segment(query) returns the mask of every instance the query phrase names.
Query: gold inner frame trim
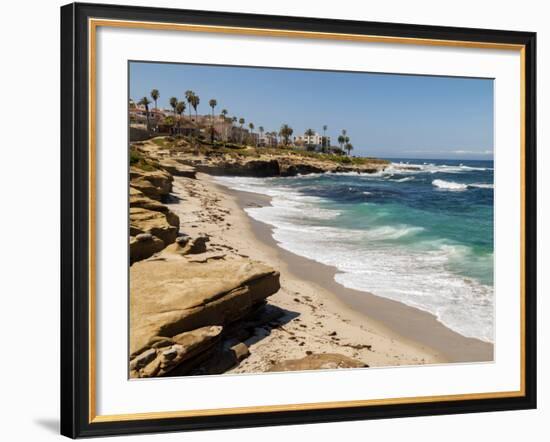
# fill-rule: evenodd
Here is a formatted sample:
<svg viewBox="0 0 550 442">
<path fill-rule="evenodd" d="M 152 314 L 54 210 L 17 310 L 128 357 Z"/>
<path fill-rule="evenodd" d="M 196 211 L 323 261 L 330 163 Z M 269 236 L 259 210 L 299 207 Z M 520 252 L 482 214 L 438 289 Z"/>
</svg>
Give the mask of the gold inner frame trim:
<svg viewBox="0 0 550 442">
<path fill-rule="evenodd" d="M 286 30 L 257 28 L 131 21 L 92 18 L 88 20 L 89 52 L 88 60 L 89 66 L 89 216 L 89 414 L 89 423 L 99 423 L 121 421 L 226 415 L 237 415 L 251 413 L 269 413 L 285 411 L 314 410 L 371 406 L 467 400 L 475 400 L 520 397 L 525 396 L 525 186 L 525 102 L 526 98 L 525 81 L 525 45 L 517 44 L 415 38 Z M 518 51 L 520 55 L 520 181 L 521 217 L 520 240 L 520 391 L 511 391 L 393 398 L 327 402 L 223 408 L 103 415 L 96 414 L 96 267 L 96 223 L 96 40 L 97 30 L 99 26 L 108 27 L 242 35 L 315 39 L 378 43 L 505 50 Z"/>
</svg>

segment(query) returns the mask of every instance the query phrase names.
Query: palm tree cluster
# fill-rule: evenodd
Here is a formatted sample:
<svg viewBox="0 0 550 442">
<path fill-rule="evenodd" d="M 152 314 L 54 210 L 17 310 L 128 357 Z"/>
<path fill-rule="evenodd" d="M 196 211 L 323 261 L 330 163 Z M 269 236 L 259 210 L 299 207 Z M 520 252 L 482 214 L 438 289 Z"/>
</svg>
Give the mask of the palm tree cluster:
<svg viewBox="0 0 550 442">
<path fill-rule="evenodd" d="M 353 151 L 353 146 L 350 142 L 350 138 L 347 134 L 347 130 L 343 128 L 340 136 L 339 134 L 338 141 L 341 150 L 342 150 L 346 149 L 349 156 L 352 149 Z"/>
<path fill-rule="evenodd" d="M 171 124 L 176 124 L 179 129 L 182 116 L 187 108 L 189 112 L 189 121 L 195 121 L 198 125 L 198 108 L 200 104 L 200 96 L 190 89 L 184 92 L 184 99 L 180 100 L 176 97 L 172 97 L 168 100 L 173 113 L 173 117 L 167 117 L 165 121 L 170 118 Z M 233 141 L 242 144 L 246 142 L 258 146 L 258 137 L 256 137 L 254 132 L 255 126 L 253 122 L 248 123 L 249 134 L 246 139 L 244 138 L 246 130 L 242 128 L 246 122 L 245 118 L 234 116 L 228 117 L 228 113 L 227 109 L 222 109 L 220 114 L 223 124 L 230 123 L 230 129 L 238 124 L 239 129 L 236 136 L 231 129 L 229 132 Z M 265 131 L 263 126 L 258 126 L 259 139 L 264 140 L 264 134 L 277 144 L 277 137 L 281 138 L 285 146 L 289 146 L 294 130 L 287 123 L 283 123 L 278 131 Z M 346 129 L 342 129 L 341 134 L 337 137 L 341 152 L 345 150 L 349 156 L 353 148 Z M 214 144 L 216 132 L 214 128 L 215 120 L 215 110 L 218 104 L 217 100 L 213 98 L 207 101 L 211 109 L 210 122 L 210 141 Z M 138 105 L 144 105 L 147 122 L 148 131 L 151 126 L 149 108 L 151 102 L 146 95 L 139 100 Z M 326 134 L 328 127 L 326 124 L 322 126 L 323 134 L 321 144 L 321 150 L 326 153 L 330 148 Z M 160 97 L 160 93 L 158 89 L 152 89 L 150 93 L 150 97 L 153 101 L 155 106 L 155 111 L 158 111 L 158 101 Z M 311 137 L 315 135 L 315 131 L 309 127 L 304 133 L 307 137 Z M 225 146 L 225 142 L 230 137 L 227 133 L 227 129 L 223 129 L 225 134 L 222 136 Z M 192 118 L 191 108 L 194 109 L 195 119 Z M 234 139 L 237 135 L 238 140 Z"/>
</svg>

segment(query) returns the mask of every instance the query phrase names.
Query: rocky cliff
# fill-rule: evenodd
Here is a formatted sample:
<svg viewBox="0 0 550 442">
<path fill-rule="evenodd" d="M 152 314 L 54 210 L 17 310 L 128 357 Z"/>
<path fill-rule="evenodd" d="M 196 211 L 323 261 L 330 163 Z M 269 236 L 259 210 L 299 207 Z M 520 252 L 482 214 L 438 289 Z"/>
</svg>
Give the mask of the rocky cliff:
<svg viewBox="0 0 550 442">
<path fill-rule="evenodd" d="M 140 167 L 131 167 L 129 206 L 130 236 L 129 242 L 130 262 L 130 344 L 129 367 L 131 377 L 146 377 L 188 374 L 193 371 L 199 373 L 221 373 L 236 365 L 249 354 L 248 348 L 242 341 L 254 333 L 254 328 L 249 324 L 273 319 L 275 310 L 266 306 L 266 298 L 279 291 L 279 273 L 263 264 L 235 254 L 222 254 L 208 250 L 208 235 L 191 237 L 179 231 L 180 219 L 163 201 L 167 201 L 172 190 L 173 174 L 193 180 L 196 170 L 173 160 L 154 162 L 149 160 Z"/>
<path fill-rule="evenodd" d="M 282 148 L 276 149 L 246 147 L 241 149 L 233 149 L 203 145 L 191 147 L 186 140 L 176 140 L 168 137 L 142 142 L 134 143 L 133 148 L 157 160 L 164 169 L 175 175 L 184 176 L 194 175 L 193 169 L 213 175 L 231 175 L 265 177 L 276 176 L 294 176 L 300 174 L 353 172 L 360 173 L 374 173 L 385 169 L 389 165 L 389 161 L 373 158 L 364 158 L 330 155 Z M 192 166 L 191 170 L 185 167 Z"/>
<path fill-rule="evenodd" d="M 248 330 L 240 321 L 262 313 L 266 298 L 279 291 L 279 273 L 265 265 L 243 257 L 219 255 L 215 256 L 179 255 L 180 247 L 175 247 L 160 255 L 157 259 L 144 261 L 134 264 L 130 270 L 130 373 L 132 377 L 148 377 L 165 375 L 177 369 L 175 374 L 182 375 L 200 369 L 209 373 L 223 372 L 247 355 L 248 347 L 242 342 Z"/>
</svg>

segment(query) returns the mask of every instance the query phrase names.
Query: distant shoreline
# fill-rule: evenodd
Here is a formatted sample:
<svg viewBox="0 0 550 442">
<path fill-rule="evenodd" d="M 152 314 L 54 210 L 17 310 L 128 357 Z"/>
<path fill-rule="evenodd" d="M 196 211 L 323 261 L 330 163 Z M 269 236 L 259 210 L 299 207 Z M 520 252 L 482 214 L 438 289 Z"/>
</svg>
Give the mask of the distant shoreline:
<svg viewBox="0 0 550 442">
<path fill-rule="evenodd" d="M 406 340 L 426 346 L 434 350 L 450 362 L 492 362 L 494 357 L 494 345 L 474 338 L 467 338 L 445 326 L 432 314 L 389 299 L 380 297 L 370 293 L 347 288 L 336 282 L 334 277 L 338 270 L 334 267 L 319 263 L 295 254 L 280 247 L 272 236 L 272 226 L 258 221 L 247 215 L 254 235 L 261 242 L 271 248 L 275 249 L 280 258 L 287 263 L 289 271 L 293 273 L 297 278 L 320 286 L 332 293 L 344 304 L 355 311 L 379 323 Z M 248 207 L 256 207 L 269 205 L 271 200 L 268 196 L 231 189 L 217 184 L 225 192 L 234 197 L 243 211 Z"/>
</svg>

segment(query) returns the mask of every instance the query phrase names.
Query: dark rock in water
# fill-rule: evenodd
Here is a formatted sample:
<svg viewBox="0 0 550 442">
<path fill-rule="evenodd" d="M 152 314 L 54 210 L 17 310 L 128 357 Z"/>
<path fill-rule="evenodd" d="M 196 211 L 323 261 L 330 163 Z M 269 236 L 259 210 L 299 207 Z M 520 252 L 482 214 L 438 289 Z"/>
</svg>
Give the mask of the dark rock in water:
<svg viewBox="0 0 550 442">
<path fill-rule="evenodd" d="M 214 175 L 225 175 L 248 176 L 260 177 L 279 176 L 280 174 L 279 162 L 276 160 L 251 160 L 249 161 L 223 161 L 202 163 L 195 166 L 197 170 Z"/>
<path fill-rule="evenodd" d="M 282 361 L 273 365 L 268 371 L 272 372 L 283 371 L 300 371 L 305 370 L 328 369 L 351 368 L 359 368 L 369 366 L 362 362 L 340 354 L 309 354 L 305 357 L 300 359 Z"/>
<path fill-rule="evenodd" d="M 307 164 L 303 164 L 297 163 L 299 164 L 292 164 L 287 167 L 281 169 L 281 176 L 294 176 L 300 174 L 322 173 L 326 171 L 326 169 L 320 168 L 313 165 Z"/>
</svg>

